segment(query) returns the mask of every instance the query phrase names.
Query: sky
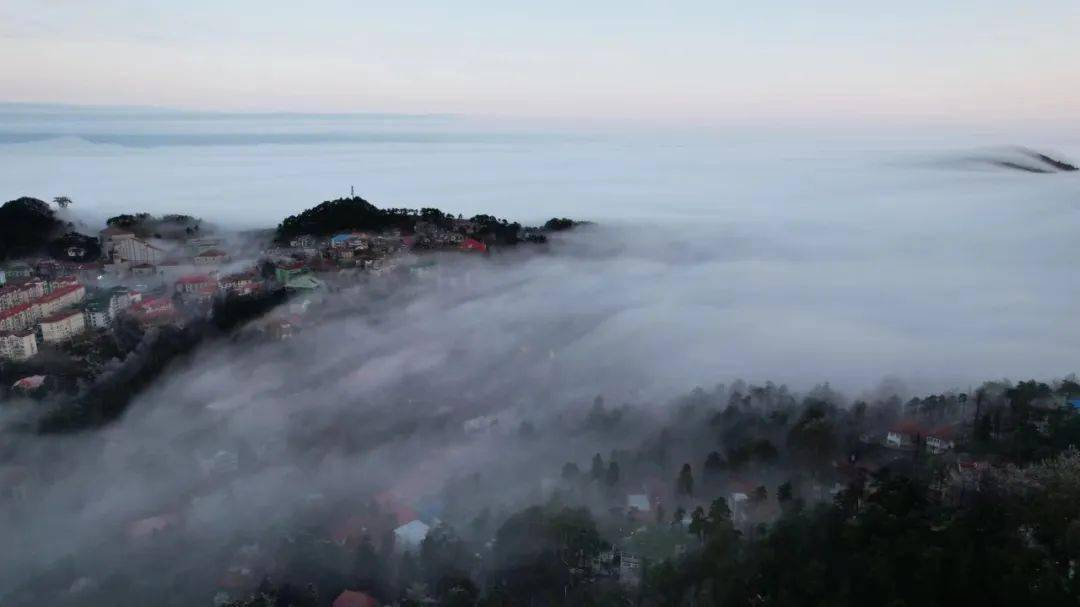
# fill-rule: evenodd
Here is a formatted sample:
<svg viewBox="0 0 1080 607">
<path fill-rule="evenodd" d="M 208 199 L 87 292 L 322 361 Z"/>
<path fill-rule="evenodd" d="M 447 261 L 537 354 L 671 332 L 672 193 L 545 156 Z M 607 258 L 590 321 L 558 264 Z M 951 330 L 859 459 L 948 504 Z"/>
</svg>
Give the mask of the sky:
<svg viewBox="0 0 1080 607">
<path fill-rule="evenodd" d="M 1080 103 L 1079 3 L 1069 0 L 1039 0 L 1023 3 L 1000 0 L 916 1 L 883 5 L 854 0 L 734 2 L 676 0 L 672 2 L 572 2 L 561 0 L 529 5 L 477 0 L 447 3 L 328 0 L 312 3 L 257 0 L 169 2 L 162 0 L 5 0 L 0 6 L 0 102 L 149 105 L 212 110 L 451 113 L 552 118 L 610 119 L 701 123 L 774 120 L 963 121 L 1075 121 Z"/>
</svg>

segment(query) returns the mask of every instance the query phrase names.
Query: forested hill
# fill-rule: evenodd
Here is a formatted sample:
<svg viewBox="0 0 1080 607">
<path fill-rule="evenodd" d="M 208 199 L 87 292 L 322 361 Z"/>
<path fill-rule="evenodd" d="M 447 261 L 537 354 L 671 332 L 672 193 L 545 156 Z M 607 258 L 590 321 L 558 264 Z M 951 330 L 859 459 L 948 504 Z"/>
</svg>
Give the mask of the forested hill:
<svg viewBox="0 0 1080 607">
<path fill-rule="evenodd" d="M 476 235 L 495 243 L 513 244 L 518 241 L 521 224 L 485 214 L 476 215 L 467 219 L 435 208 L 410 209 L 406 208 L 392 208 L 382 209 L 359 196 L 326 201 L 297 215 L 287 217 L 277 227 L 275 239 L 283 243 L 294 237 L 302 235 L 327 236 L 348 230 L 375 231 L 398 229 L 407 234 L 414 232 L 416 224 L 421 221 L 449 230 L 454 230 L 460 222 L 469 222 Z M 566 229 L 576 224 L 569 219 L 552 219 L 544 229 L 550 231 Z"/>
<path fill-rule="evenodd" d="M 42 252 L 51 240 L 64 232 L 66 224 L 56 218 L 53 211 L 47 203 L 39 199 L 28 197 L 22 197 L 0 205 L 0 260 L 18 258 Z"/>
</svg>

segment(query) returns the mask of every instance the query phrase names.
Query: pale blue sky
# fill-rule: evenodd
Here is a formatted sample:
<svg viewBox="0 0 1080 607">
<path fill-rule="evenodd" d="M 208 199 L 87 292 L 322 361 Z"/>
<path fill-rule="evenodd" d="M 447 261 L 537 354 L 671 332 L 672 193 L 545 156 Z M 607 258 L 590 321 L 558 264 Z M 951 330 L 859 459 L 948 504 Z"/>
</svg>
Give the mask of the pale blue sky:
<svg viewBox="0 0 1080 607">
<path fill-rule="evenodd" d="M 1000 121 L 1044 119 L 1064 121 L 1080 118 L 1080 1 L 920 0 L 889 4 L 850 0 L 612 2 L 556 0 L 529 4 L 476 0 L 434 3 L 410 2 L 231 0 L 4 0 L 0 5 L 0 101 L 151 105 L 230 110 L 440 112 L 562 118 L 605 118 L 718 123 L 748 120 L 931 120 Z"/>
</svg>

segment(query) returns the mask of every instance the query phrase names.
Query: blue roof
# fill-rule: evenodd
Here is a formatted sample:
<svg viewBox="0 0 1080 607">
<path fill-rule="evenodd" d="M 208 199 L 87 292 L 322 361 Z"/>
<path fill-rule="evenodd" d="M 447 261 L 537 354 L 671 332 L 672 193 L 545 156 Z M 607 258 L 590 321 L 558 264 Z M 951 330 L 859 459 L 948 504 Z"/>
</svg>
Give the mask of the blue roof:
<svg viewBox="0 0 1080 607">
<path fill-rule="evenodd" d="M 1071 398 L 1066 401 L 1069 406 L 1074 409 L 1080 409 L 1080 398 Z"/>
</svg>

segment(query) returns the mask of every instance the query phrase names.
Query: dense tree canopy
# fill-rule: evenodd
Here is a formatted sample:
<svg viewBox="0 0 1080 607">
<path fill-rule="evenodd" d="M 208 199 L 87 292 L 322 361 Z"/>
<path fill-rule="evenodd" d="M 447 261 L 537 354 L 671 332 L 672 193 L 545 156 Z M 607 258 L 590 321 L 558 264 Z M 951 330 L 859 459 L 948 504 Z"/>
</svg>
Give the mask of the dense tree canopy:
<svg viewBox="0 0 1080 607">
<path fill-rule="evenodd" d="M 29 197 L 23 197 L 8 202 L 0 207 L 0 260 L 17 258 L 41 253 L 50 241 L 63 231 L 65 224 L 56 218 L 53 211 L 45 201 Z"/>
</svg>

